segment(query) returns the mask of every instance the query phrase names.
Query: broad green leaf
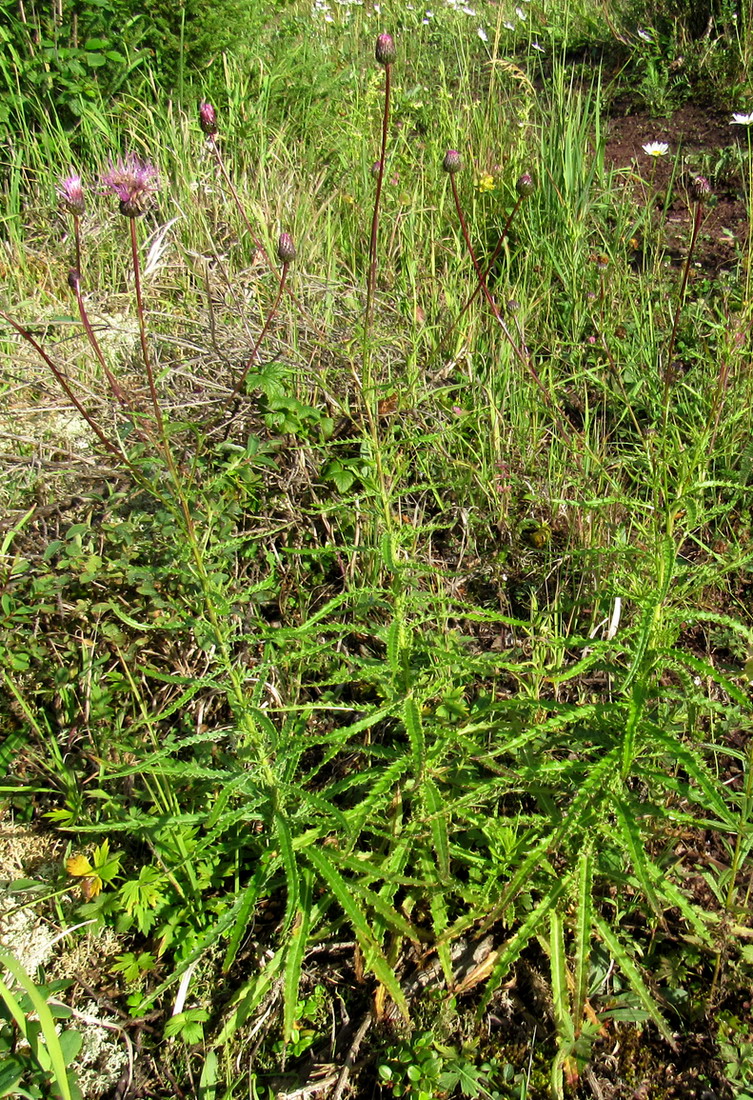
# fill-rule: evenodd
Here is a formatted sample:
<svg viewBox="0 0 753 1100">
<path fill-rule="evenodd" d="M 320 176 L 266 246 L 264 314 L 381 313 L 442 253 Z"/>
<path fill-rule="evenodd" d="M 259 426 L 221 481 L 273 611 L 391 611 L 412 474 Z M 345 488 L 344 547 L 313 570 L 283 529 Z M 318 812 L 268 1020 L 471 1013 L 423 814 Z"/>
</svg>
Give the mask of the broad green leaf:
<svg viewBox="0 0 753 1100">
<path fill-rule="evenodd" d="M 81 1095 L 78 1088 L 68 1075 L 65 1058 L 56 1029 L 54 1019 L 46 1000 L 35 983 L 22 966 L 13 956 L 0 950 L 0 965 L 10 972 L 18 985 L 25 991 L 36 1013 L 44 1040 L 44 1048 L 53 1077 L 54 1085 L 62 1100 L 74 1100 Z M 15 1007 L 20 1007 L 8 988 L 4 983 L 0 982 L 0 994 L 16 1019 Z M 25 1024 L 22 1030 L 26 1032 Z"/>
</svg>

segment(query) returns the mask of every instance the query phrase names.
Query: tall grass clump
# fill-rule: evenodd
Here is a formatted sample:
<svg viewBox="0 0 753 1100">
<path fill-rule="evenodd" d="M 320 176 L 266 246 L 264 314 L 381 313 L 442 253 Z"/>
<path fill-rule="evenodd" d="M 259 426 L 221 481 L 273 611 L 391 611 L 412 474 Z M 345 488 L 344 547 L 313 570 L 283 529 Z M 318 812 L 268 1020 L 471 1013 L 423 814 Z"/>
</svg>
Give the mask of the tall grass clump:
<svg viewBox="0 0 753 1100">
<path fill-rule="evenodd" d="M 753 774 L 746 668 L 753 628 L 741 598 L 752 551 L 741 528 L 749 480 L 749 378 L 725 311 L 705 312 L 691 281 L 709 188 L 704 179 L 690 185 L 688 242 L 681 266 L 648 281 L 632 262 L 625 231 L 643 216 L 605 160 L 600 76 L 580 87 L 558 60 L 543 91 L 479 65 L 457 73 L 432 63 L 438 109 L 424 117 L 392 64 L 422 66 L 408 39 L 380 32 L 372 68 L 328 106 L 305 101 L 308 130 L 294 116 L 271 127 L 275 83 L 289 76 L 288 57 L 265 73 L 267 98 L 221 110 L 202 98 L 196 123 L 173 105 L 117 114 L 97 168 L 58 151 L 58 177 L 22 189 L 28 204 L 57 192 L 60 208 L 34 230 L 39 283 L 17 271 L 1 302 L 8 403 L 21 363 L 36 424 L 48 465 L 52 509 L 41 476 L 15 486 L 0 540 L 2 708 L 17 764 L 2 789 L 9 806 L 66 837 L 68 858 L 55 883 L 61 913 L 115 926 L 124 948 L 110 964 L 132 1015 L 166 1020 L 166 1071 L 207 1089 L 304 1090 L 315 1063 L 328 1057 L 340 1092 L 360 1068 L 365 1089 L 432 1078 L 415 1096 L 450 1094 L 462 1079 L 503 1092 L 519 983 L 534 975 L 547 992 L 539 1026 L 552 1096 L 573 1092 L 607 1038 L 640 1027 L 666 1060 L 678 1053 L 693 1012 L 717 1007 L 748 963 L 732 961 L 734 929 L 744 926 Z M 462 126 L 452 100 L 495 84 L 497 96 Z M 426 1060 L 403 1045 L 410 1026 L 434 1028 Z M 454 1028 L 475 1039 L 461 1049 L 449 1044 Z M 501 1055 L 481 1038 L 498 1028 Z"/>
</svg>

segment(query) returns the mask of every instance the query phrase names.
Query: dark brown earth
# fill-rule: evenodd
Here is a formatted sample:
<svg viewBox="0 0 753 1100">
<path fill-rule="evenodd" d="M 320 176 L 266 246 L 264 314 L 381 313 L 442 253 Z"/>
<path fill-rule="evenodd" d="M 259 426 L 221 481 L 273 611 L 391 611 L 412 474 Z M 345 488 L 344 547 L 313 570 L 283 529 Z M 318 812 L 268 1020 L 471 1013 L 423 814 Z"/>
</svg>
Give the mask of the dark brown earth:
<svg viewBox="0 0 753 1100">
<path fill-rule="evenodd" d="M 690 103 L 681 107 L 669 118 L 657 119 L 644 111 L 632 113 L 628 101 L 613 104 L 607 131 L 606 160 L 608 165 L 621 170 L 634 169 L 635 176 L 626 176 L 625 185 L 646 201 L 653 201 L 658 218 L 667 199 L 665 242 L 671 257 L 679 261 L 685 257 L 691 229 L 692 212 L 686 185 L 695 175 L 703 174 L 712 185 L 713 195 L 707 206 L 693 258 L 707 275 L 715 278 L 733 270 L 747 241 L 748 221 L 742 172 L 748 153 L 746 127 L 731 124 L 732 113 Z M 670 149 L 666 156 L 651 158 L 641 148 L 649 142 L 666 142 Z"/>
</svg>

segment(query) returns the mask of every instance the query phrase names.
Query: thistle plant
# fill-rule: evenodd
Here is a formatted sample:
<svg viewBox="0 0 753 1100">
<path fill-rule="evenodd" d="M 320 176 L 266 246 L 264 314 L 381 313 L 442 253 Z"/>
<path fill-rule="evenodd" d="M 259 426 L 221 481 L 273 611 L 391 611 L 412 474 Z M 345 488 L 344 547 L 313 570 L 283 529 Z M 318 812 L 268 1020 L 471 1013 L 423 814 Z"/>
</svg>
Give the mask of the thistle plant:
<svg viewBox="0 0 753 1100">
<path fill-rule="evenodd" d="M 103 184 L 119 199 L 120 214 L 128 220 L 129 226 L 132 264 L 141 349 L 155 419 L 160 436 L 164 435 L 162 414 L 156 388 L 151 356 L 148 345 L 141 279 L 136 220 L 145 213 L 159 189 L 159 175 L 155 166 L 130 152 L 126 157 L 110 165 L 102 177 Z"/>
<path fill-rule="evenodd" d="M 390 113 L 391 81 L 391 69 L 396 57 L 396 49 L 392 35 L 384 32 L 377 37 L 375 49 L 375 58 L 385 71 L 384 103 L 382 117 L 380 156 L 371 169 L 376 181 L 376 187 L 370 235 L 365 327 L 367 340 L 373 319 L 373 302 L 376 278 L 378 237 L 380 205 L 384 174 Z"/>
<path fill-rule="evenodd" d="M 106 360 L 87 313 L 81 289 L 82 271 L 81 221 L 86 209 L 86 205 L 83 181 L 79 175 L 72 173 L 67 177 L 61 179 L 57 188 L 61 209 L 71 215 L 73 222 L 75 249 L 75 265 L 69 270 L 68 283 L 75 294 L 80 318 L 90 344 L 101 367 L 111 391 L 120 404 L 127 408 L 127 401 L 122 389 L 112 373 Z"/>
</svg>

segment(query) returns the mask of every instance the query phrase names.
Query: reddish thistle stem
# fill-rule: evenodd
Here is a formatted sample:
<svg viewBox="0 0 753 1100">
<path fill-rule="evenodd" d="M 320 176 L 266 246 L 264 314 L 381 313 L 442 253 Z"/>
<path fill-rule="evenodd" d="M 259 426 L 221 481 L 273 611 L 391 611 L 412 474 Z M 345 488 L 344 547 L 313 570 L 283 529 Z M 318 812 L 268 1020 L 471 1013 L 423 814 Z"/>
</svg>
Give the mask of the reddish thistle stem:
<svg viewBox="0 0 753 1100">
<path fill-rule="evenodd" d="M 374 297 L 376 279 L 378 234 L 381 197 L 385 167 L 386 150 L 390 113 L 391 81 L 391 63 L 384 64 L 385 72 L 385 94 L 382 124 L 381 147 L 370 236 L 369 267 L 367 286 L 366 317 L 366 332 L 370 329 L 373 317 Z"/>
<path fill-rule="evenodd" d="M 76 268 L 69 273 L 68 281 L 76 296 L 80 318 L 90 344 L 102 369 L 112 393 L 124 409 L 130 411 L 129 402 L 117 380 L 112 373 L 108 365 L 87 313 L 80 286 L 80 268 Z"/>
<path fill-rule="evenodd" d="M 479 282 L 479 289 L 483 294 L 497 322 L 515 355 L 529 373 L 540 390 L 547 404 L 551 408 L 551 398 L 532 363 L 513 338 L 486 283 L 485 276 L 477 259 L 471 242 L 465 218 L 460 201 L 454 174 L 450 174 L 450 178 L 454 201 L 462 233 Z"/>
<path fill-rule="evenodd" d="M 286 261 L 283 265 L 276 298 L 266 319 L 261 332 L 255 343 L 248 360 L 241 374 L 236 382 L 228 401 L 232 401 L 238 394 L 251 368 L 256 360 L 259 349 L 275 316 L 285 289 L 289 265 Z"/>
<path fill-rule="evenodd" d="M 120 461 L 129 465 L 128 460 L 119 448 L 115 446 L 75 395 L 66 377 L 43 348 L 25 328 L 17 323 L 11 316 L 0 309 L 0 316 L 25 340 L 30 344 L 50 369 L 58 384 L 77 410 L 106 449 Z"/>
<path fill-rule="evenodd" d="M 269 257 L 263 245 L 254 233 L 242 203 L 225 164 L 214 134 L 209 134 L 208 138 L 212 151 L 222 175 L 248 233 L 255 247 L 265 258 L 269 263 Z"/>
<path fill-rule="evenodd" d="M 134 217 L 129 217 L 132 260 L 139 326 L 140 341 L 145 369 L 157 427 L 160 435 L 164 440 L 164 428 L 162 414 L 156 389 L 154 375 L 148 346 L 140 274 L 140 267 L 135 219 Z"/>
</svg>

